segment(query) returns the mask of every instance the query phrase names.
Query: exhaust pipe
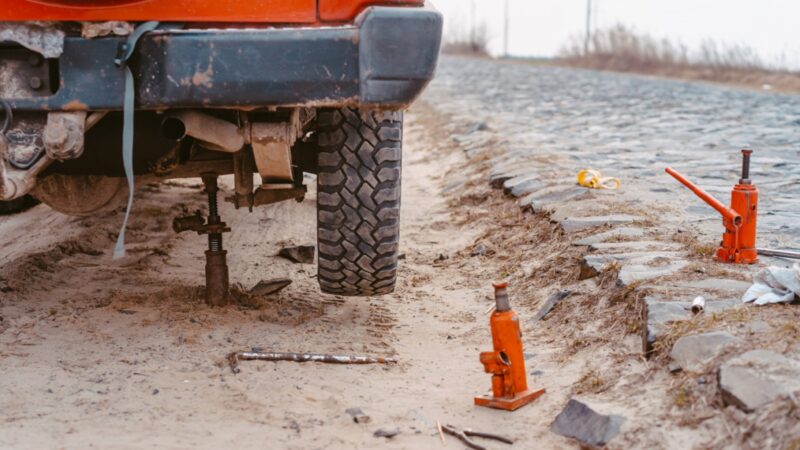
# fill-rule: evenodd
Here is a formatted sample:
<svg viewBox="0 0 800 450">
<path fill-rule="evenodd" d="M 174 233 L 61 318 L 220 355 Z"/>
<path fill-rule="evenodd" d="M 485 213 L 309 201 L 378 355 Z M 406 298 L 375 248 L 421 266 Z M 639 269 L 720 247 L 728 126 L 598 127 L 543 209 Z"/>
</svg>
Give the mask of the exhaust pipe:
<svg viewBox="0 0 800 450">
<path fill-rule="evenodd" d="M 199 141 L 212 150 L 233 153 L 237 152 L 243 148 L 245 144 L 244 131 L 234 124 L 203 113 L 192 111 L 181 111 L 168 114 L 162 122 L 162 134 L 169 139 L 180 140 L 189 136 Z"/>
</svg>

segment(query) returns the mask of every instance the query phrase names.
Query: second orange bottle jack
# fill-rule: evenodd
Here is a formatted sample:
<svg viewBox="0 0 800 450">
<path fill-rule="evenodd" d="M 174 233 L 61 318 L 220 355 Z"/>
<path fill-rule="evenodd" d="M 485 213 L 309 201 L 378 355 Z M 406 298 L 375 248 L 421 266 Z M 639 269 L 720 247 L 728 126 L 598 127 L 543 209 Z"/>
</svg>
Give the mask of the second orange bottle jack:
<svg viewBox="0 0 800 450">
<path fill-rule="evenodd" d="M 507 291 L 507 283 L 494 283 L 496 308 L 490 319 L 490 324 L 494 351 L 480 353 L 480 360 L 484 367 L 486 372 L 492 374 L 492 395 L 480 396 L 474 398 L 475 405 L 513 411 L 533 401 L 545 393 L 545 389 L 528 389 L 522 341 L 522 335 L 518 315 L 511 309 Z"/>
</svg>

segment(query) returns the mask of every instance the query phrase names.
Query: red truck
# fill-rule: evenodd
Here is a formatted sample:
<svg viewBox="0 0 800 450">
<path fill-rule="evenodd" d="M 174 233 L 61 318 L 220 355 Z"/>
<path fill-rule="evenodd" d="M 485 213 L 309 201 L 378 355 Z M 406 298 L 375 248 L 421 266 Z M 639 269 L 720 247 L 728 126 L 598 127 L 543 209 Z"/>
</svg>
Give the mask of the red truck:
<svg viewBox="0 0 800 450">
<path fill-rule="evenodd" d="M 304 197 L 303 172 L 317 174 L 318 278 L 322 291 L 344 295 L 376 295 L 392 292 L 397 274 L 403 112 L 433 77 L 441 42 L 442 16 L 423 0 L 2 0 L 0 10 L 0 201 L 12 201 L 31 194 L 58 212 L 75 215 L 87 215 L 118 206 L 129 196 L 132 181 L 203 176 L 209 196 L 216 198 L 216 176 L 234 174 L 235 190 L 228 199 L 239 209 Z M 227 231 L 218 216 L 215 200 L 206 219 L 186 220 L 175 226 L 209 233 L 210 251 L 221 251 L 221 233 Z"/>
</svg>

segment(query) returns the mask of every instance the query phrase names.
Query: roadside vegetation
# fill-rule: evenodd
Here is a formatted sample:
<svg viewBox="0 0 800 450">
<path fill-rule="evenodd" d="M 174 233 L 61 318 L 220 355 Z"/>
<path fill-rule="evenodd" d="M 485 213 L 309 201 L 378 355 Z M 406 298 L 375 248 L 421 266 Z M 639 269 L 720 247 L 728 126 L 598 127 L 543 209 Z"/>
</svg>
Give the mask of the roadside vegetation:
<svg viewBox="0 0 800 450">
<path fill-rule="evenodd" d="M 454 29 L 450 30 L 445 34 L 442 49 L 442 53 L 453 54 L 480 56 L 484 57 L 489 56 L 488 45 L 491 38 L 488 27 L 485 22 L 469 29 Z"/>
<path fill-rule="evenodd" d="M 770 64 L 764 62 L 752 48 L 742 45 L 721 45 L 711 40 L 704 41 L 698 49 L 692 49 L 681 43 L 676 43 L 667 39 L 658 39 L 622 25 L 594 32 L 587 47 L 583 36 L 574 36 L 562 49 L 557 63 L 583 68 L 647 74 L 677 78 L 743 85 L 769 90 L 800 92 L 800 72 L 787 69 L 787 65 L 780 61 Z"/>
</svg>

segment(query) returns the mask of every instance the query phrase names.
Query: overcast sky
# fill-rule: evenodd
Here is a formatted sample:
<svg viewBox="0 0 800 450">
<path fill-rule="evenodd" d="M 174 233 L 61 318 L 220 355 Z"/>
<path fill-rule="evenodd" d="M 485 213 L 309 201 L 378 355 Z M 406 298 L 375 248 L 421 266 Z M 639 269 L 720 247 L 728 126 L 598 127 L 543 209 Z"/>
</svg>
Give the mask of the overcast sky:
<svg viewBox="0 0 800 450">
<path fill-rule="evenodd" d="M 595 13 L 595 25 L 602 28 L 621 23 L 658 37 L 668 37 L 696 48 L 703 39 L 710 38 L 720 43 L 750 45 L 766 60 L 776 62 L 784 54 L 793 68 L 800 68 L 800 0 L 593 0 Z M 509 49 L 512 55 L 525 56 L 553 56 L 569 37 L 585 30 L 586 0 L 509 0 L 511 9 Z M 469 30 L 471 2 L 476 4 L 477 20 L 485 22 L 489 27 L 492 38 L 491 47 L 493 52 L 502 52 L 503 0 L 431 0 L 445 15 L 448 30 Z"/>
</svg>

